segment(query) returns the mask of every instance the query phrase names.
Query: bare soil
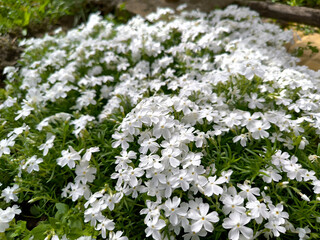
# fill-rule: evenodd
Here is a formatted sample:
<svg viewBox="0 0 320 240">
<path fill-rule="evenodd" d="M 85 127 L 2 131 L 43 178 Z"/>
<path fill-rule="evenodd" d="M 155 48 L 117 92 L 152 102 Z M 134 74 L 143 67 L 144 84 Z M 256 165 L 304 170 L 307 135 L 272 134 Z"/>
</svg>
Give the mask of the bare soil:
<svg viewBox="0 0 320 240">
<path fill-rule="evenodd" d="M 289 45 L 288 47 L 288 51 L 292 53 L 293 53 L 297 50 L 296 49 L 300 47 L 306 49 L 303 51 L 303 55 L 300 57 L 300 60 L 299 65 L 303 65 L 307 66 L 311 69 L 316 71 L 320 70 L 320 35 L 319 33 L 315 33 L 307 35 L 306 36 L 303 32 L 297 31 L 294 33 L 296 34 L 295 41 L 294 43 Z M 308 43 L 312 46 L 316 47 L 319 51 L 318 53 L 312 53 L 312 51 L 307 49 Z"/>
</svg>

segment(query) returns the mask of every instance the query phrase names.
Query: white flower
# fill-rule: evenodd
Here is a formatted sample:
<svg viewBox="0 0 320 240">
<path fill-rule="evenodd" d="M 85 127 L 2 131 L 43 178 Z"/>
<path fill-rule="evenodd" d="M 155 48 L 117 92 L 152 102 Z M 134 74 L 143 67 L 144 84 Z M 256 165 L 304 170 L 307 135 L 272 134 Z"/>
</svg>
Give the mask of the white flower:
<svg viewBox="0 0 320 240">
<path fill-rule="evenodd" d="M 132 162 L 131 159 L 136 159 L 136 157 L 137 153 L 133 151 L 126 152 L 125 150 L 120 153 L 122 155 L 120 156 L 116 156 L 116 159 L 115 164 L 117 164 L 116 170 L 118 170 L 118 166 L 120 168 L 126 169 L 128 168 L 128 164 Z M 141 164 L 143 156 L 141 156 L 140 160 L 140 164 Z M 141 166 L 142 168 L 142 165 L 138 165 Z M 148 165 L 147 163 L 146 165 Z"/>
<path fill-rule="evenodd" d="M 295 179 L 300 182 L 301 180 L 302 182 L 302 177 L 306 174 L 307 170 L 303 168 L 302 169 L 302 165 L 297 163 L 298 159 L 296 156 L 292 156 L 290 160 L 284 161 L 283 161 L 282 165 L 283 171 L 287 172 L 287 174 L 288 178 L 293 179 L 291 180 Z"/>
<path fill-rule="evenodd" d="M 199 232 L 197 232 L 191 231 L 191 229 L 188 231 L 186 231 L 187 233 L 183 235 L 184 240 L 200 240 L 200 237 L 205 237 L 207 235 L 207 231 L 206 230 L 202 228 L 203 229 Z"/>
<path fill-rule="evenodd" d="M 10 138 L 8 139 L 2 139 L 0 142 L 0 157 L 4 154 L 9 155 L 10 153 L 10 148 L 8 147 L 13 146 L 14 146 L 15 142 Z"/>
<path fill-rule="evenodd" d="M 30 157 L 22 167 L 22 169 L 23 169 L 27 168 L 27 172 L 30 173 L 33 171 L 39 171 L 39 164 L 43 162 L 43 159 L 41 158 L 37 158 L 37 156 L 35 155 L 31 157 Z"/>
<path fill-rule="evenodd" d="M 84 107 L 86 107 L 90 105 L 90 104 L 94 105 L 96 104 L 96 100 L 94 99 L 96 95 L 96 94 L 95 90 L 85 90 L 85 91 L 81 93 L 81 96 L 77 98 L 76 102 L 76 106 L 74 106 L 75 109 L 80 110 Z"/>
<path fill-rule="evenodd" d="M 313 189 L 313 190 L 315 194 L 319 194 L 320 192 L 320 180 L 317 180 L 313 181 L 312 185 L 314 186 Z"/>
<path fill-rule="evenodd" d="M 244 147 L 246 146 L 248 138 L 248 134 L 241 134 L 233 138 L 233 142 L 235 143 L 239 141 L 240 141 L 241 146 Z"/>
<path fill-rule="evenodd" d="M 234 212 L 229 215 L 229 218 L 225 218 L 222 225 L 225 229 L 231 229 L 228 235 L 229 239 L 234 240 L 238 240 L 240 237 L 240 232 L 245 238 L 250 239 L 253 237 L 253 230 L 250 228 L 243 226 L 250 222 L 250 218 L 243 214 L 237 213 L 239 212 Z"/>
<path fill-rule="evenodd" d="M 91 226 L 96 226 L 97 221 L 101 222 L 105 220 L 105 218 L 102 214 L 100 210 L 100 205 L 96 206 L 98 207 L 92 208 L 88 208 L 84 213 L 84 222 L 90 222 Z M 101 226 L 99 227 L 101 227 L 100 229 L 103 227 Z M 110 221 L 109 223 L 111 223 Z M 106 223 L 105 225 L 107 225 Z"/>
<path fill-rule="evenodd" d="M 279 174 L 279 171 L 270 166 L 271 167 L 269 167 L 265 170 L 261 170 L 259 171 L 265 174 L 260 174 L 260 176 L 262 176 L 264 182 L 269 183 L 271 183 L 271 181 L 279 182 L 282 178 L 283 177 Z"/>
<path fill-rule="evenodd" d="M 50 149 L 53 147 L 53 143 L 55 139 L 55 137 L 57 136 L 53 135 L 52 136 L 48 138 L 46 142 L 38 147 L 40 149 L 38 150 L 43 150 L 43 156 L 46 156 L 48 153 L 49 149 Z"/>
<path fill-rule="evenodd" d="M 83 161 L 90 161 L 92 156 L 92 153 L 98 152 L 100 151 L 99 147 L 92 147 L 88 149 L 87 149 L 85 154 L 83 155 L 82 160 Z"/>
<path fill-rule="evenodd" d="M 283 205 L 279 203 L 275 207 L 273 204 L 269 204 L 268 206 L 270 210 L 270 214 L 271 220 L 273 219 L 280 223 L 278 224 L 283 224 L 285 223 L 285 219 L 287 219 L 289 218 L 289 214 L 287 212 L 283 212 Z"/>
<path fill-rule="evenodd" d="M 196 233 L 200 231 L 203 228 L 203 226 L 206 231 L 211 232 L 213 231 L 213 227 L 212 223 L 215 223 L 219 221 L 218 213 L 216 212 L 215 211 L 208 214 L 209 208 L 209 204 L 200 203 L 199 207 L 199 211 L 195 210 L 196 209 L 191 209 L 188 215 L 189 218 L 193 220 L 194 220 L 191 226 L 191 230 Z"/>
<path fill-rule="evenodd" d="M 172 128 L 174 127 L 175 123 L 172 119 L 167 119 L 163 117 L 161 117 L 158 123 L 154 125 L 153 131 L 153 135 L 157 138 L 158 138 L 161 136 L 165 137 L 163 138 L 166 139 L 170 139 L 171 135 Z"/>
<path fill-rule="evenodd" d="M 283 152 L 280 150 L 276 150 L 276 152 L 273 156 L 272 154 L 272 164 L 277 165 L 275 166 L 280 166 L 287 162 L 288 161 L 290 157 L 289 153 L 285 152 Z"/>
<path fill-rule="evenodd" d="M 121 231 L 117 231 L 116 233 L 112 231 L 110 231 L 109 234 L 109 240 L 127 240 L 129 239 L 125 236 L 122 236 L 123 232 Z"/>
<path fill-rule="evenodd" d="M 208 182 L 205 186 L 204 189 L 204 193 L 205 195 L 210 197 L 211 196 L 214 194 L 217 195 L 219 195 L 223 193 L 223 191 L 222 187 L 218 186 L 218 184 L 221 184 L 226 182 L 226 179 L 223 177 L 219 177 L 217 180 L 217 176 L 213 176 L 208 178 Z"/>
<path fill-rule="evenodd" d="M 233 172 L 232 170 L 227 170 L 229 171 L 225 171 L 221 172 L 221 177 L 223 177 L 224 178 L 226 183 L 229 183 L 231 176 Z"/>
<path fill-rule="evenodd" d="M 183 169 L 184 170 L 181 170 L 178 176 L 177 181 L 181 187 L 183 191 L 187 191 L 189 189 L 190 185 L 190 183 L 193 179 L 193 178 L 187 170 Z"/>
<path fill-rule="evenodd" d="M 258 97 L 257 93 L 253 93 L 249 94 L 251 95 L 250 97 L 248 96 L 245 97 L 245 100 L 248 101 L 249 104 L 248 105 L 249 108 L 252 109 L 258 108 L 262 109 L 263 108 L 263 104 L 261 103 L 265 102 L 265 99 L 263 98 L 258 98 Z"/>
<path fill-rule="evenodd" d="M 97 230 L 101 230 L 101 232 L 102 238 L 106 238 L 106 230 L 112 231 L 115 227 L 115 223 L 113 222 L 114 221 L 106 218 L 101 222 L 101 223 L 97 225 L 95 229 Z"/>
<path fill-rule="evenodd" d="M 201 153 L 197 153 L 189 152 L 187 156 L 184 158 L 184 162 L 183 167 L 184 169 L 190 166 L 190 165 L 195 166 L 199 166 L 201 163 L 201 158 L 203 154 Z"/>
<path fill-rule="evenodd" d="M 138 177 L 139 177 L 143 176 L 144 172 L 143 170 L 138 167 L 133 169 L 132 167 L 128 167 L 128 170 L 129 182 L 128 182 L 131 187 L 136 187 L 138 184 Z"/>
<path fill-rule="evenodd" d="M 15 118 L 15 122 L 16 121 L 22 117 L 22 119 L 24 119 L 31 114 L 31 111 L 35 109 L 34 108 L 28 105 L 28 102 L 24 100 L 23 104 L 22 105 L 22 109 L 17 111 L 17 115 L 18 114 Z"/>
<path fill-rule="evenodd" d="M 30 127 L 24 123 L 23 122 L 23 126 L 16 128 L 14 130 L 7 134 L 7 137 L 10 137 L 14 135 L 18 136 L 19 135 L 25 131 L 31 130 L 30 129 Z"/>
<path fill-rule="evenodd" d="M 17 193 L 19 189 L 19 185 L 15 184 L 11 187 L 6 187 L 3 191 L 2 189 L 1 198 L 6 198 L 4 199 L 8 204 L 11 201 L 16 201 L 14 202 L 18 201 L 18 198 Z"/>
<path fill-rule="evenodd" d="M 248 126 L 252 125 L 255 121 L 253 120 L 256 120 L 260 118 L 261 117 L 261 113 L 260 112 L 256 112 L 251 115 L 249 112 L 245 112 L 242 116 L 243 117 L 241 126 Z"/>
<path fill-rule="evenodd" d="M 132 136 L 127 133 L 123 133 L 115 132 L 112 136 L 112 138 L 116 140 L 116 141 L 112 143 L 112 147 L 115 148 L 117 148 L 120 144 L 122 148 L 124 150 L 126 150 L 129 146 L 128 142 L 132 142 L 133 140 Z"/>
<path fill-rule="evenodd" d="M 14 219 L 15 215 L 20 214 L 21 212 L 21 211 L 17 205 L 13 205 L 12 207 L 9 207 L 4 210 L 3 211 L 0 207 L 0 233 L 5 232 L 8 227 L 9 229 L 9 222 L 10 222 Z"/>
<path fill-rule="evenodd" d="M 259 140 L 257 139 L 264 138 L 265 138 L 269 136 L 269 133 L 266 131 L 265 130 L 269 129 L 271 126 L 269 122 L 264 122 L 260 120 L 255 120 L 251 125 L 247 125 L 247 129 L 251 132 L 253 138 Z"/>
<path fill-rule="evenodd" d="M 86 184 L 88 182 L 93 182 L 94 178 L 95 180 L 95 175 L 97 171 L 96 168 L 90 167 L 88 162 L 86 161 L 81 161 L 79 165 L 76 166 L 76 170 L 75 171 L 77 175 L 75 179 L 76 183 L 77 181 L 80 182 L 80 181 L 84 184 Z"/>
<path fill-rule="evenodd" d="M 79 118 L 72 121 L 71 120 L 71 124 L 73 124 L 75 129 L 74 130 L 73 132 L 77 138 L 78 137 L 79 133 L 81 137 L 81 132 L 86 126 L 88 122 L 91 122 L 95 120 L 96 119 L 92 116 L 86 115 L 84 115 Z"/>
<path fill-rule="evenodd" d="M 222 201 L 224 205 L 222 208 L 222 210 L 226 215 L 230 213 L 237 212 L 243 214 L 244 214 L 246 210 L 245 207 L 243 207 L 244 198 L 238 195 L 233 196 L 231 195 L 225 195 L 222 200 Z"/>
<path fill-rule="evenodd" d="M 266 219 L 270 218 L 269 217 L 269 213 L 267 207 L 264 203 L 260 203 L 260 201 L 256 200 L 254 201 L 249 202 L 246 204 L 246 208 L 250 209 L 250 214 L 249 214 L 251 218 L 255 219 L 258 224 L 261 224 L 263 220 L 263 218 Z"/>
<path fill-rule="evenodd" d="M 148 151 L 149 149 L 151 153 L 155 153 L 158 149 L 159 148 L 159 144 L 156 142 L 156 138 L 151 138 L 147 140 L 146 140 L 141 143 L 141 146 L 139 150 L 142 154 L 146 154 Z"/>
<path fill-rule="evenodd" d="M 119 193 L 117 193 L 113 195 L 106 194 L 104 197 L 104 199 L 108 208 L 112 211 L 114 208 L 116 203 L 118 203 L 121 199 L 122 198 L 121 193 L 117 192 Z"/>
<path fill-rule="evenodd" d="M 280 221 L 275 220 L 271 220 L 265 224 L 265 228 L 270 229 L 275 237 L 279 237 L 280 235 L 280 233 L 285 233 L 286 231 L 285 227 L 284 227 Z"/>
<path fill-rule="evenodd" d="M 177 167 L 180 165 L 180 160 L 177 158 L 180 156 L 181 152 L 181 150 L 176 148 L 177 149 L 168 148 L 170 149 L 163 149 L 161 152 L 163 160 L 164 161 L 168 161 L 172 167 L 176 168 Z"/>
<path fill-rule="evenodd" d="M 167 217 L 169 216 L 170 223 L 175 226 L 176 225 L 177 225 L 179 220 L 178 217 L 181 216 L 186 216 L 187 214 L 187 209 L 182 207 L 183 208 L 179 208 L 179 207 L 181 200 L 181 199 L 175 196 L 172 200 L 170 199 L 168 199 L 165 203 L 165 214 Z"/>
<path fill-rule="evenodd" d="M 315 177 L 315 173 L 312 169 L 311 171 L 307 171 L 303 174 L 305 175 L 302 175 L 303 179 L 303 181 L 307 181 L 311 180 L 313 181 L 318 179 Z"/>
<path fill-rule="evenodd" d="M 149 200 L 147 200 L 146 203 L 147 208 L 142 209 L 140 212 L 140 214 L 147 214 L 144 220 L 145 223 L 151 220 L 152 219 L 158 219 L 160 215 L 160 210 L 159 203 L 153 202 L 152 202 Z"/>
<path fill-rule="evenodd" d="M 309 155 L 308 158 L 312 163 L 316 161 L 319 157 L 320 156 L 314 155 Z"/>
<path fill-rule="evenodd" d="M 165 221 L 161 219 L 154 218 L 146 223 L 147 227 L 145 230 L 146 234 L 146 237 L 150 237 L 148 236 L 152 235 L 153 239 L 157 240 L 161 240 L 161 235 L 159 231 L 166 226 Z"/>
<path fill-rule="evenodd" d="M 241 123 L 242 117 L 239 113 L 231 112 L 224 120 L 225 124 L 230 128 L 232 128 L 234 126 L 239 126 Z"/>
<path fill-rule="evenodd" d="M 311 231 L 308 226 L 307 226 L 303 228 L 299 228 L 295 229 L 298 231 L 299 236 L 299 240 L 305 240 L 309 238 L 309 236 L 307 234 L 311 233 Z"/>
<path fill-rule="evenodd" d="M 300 143 L 299 142 L 299 147 L 298 148 L 303 150 L 305 147 L 305 146 L 309 144 L 309 141 L 304 137 L 302 137 Z"/>
<path fill-rule="evenodd" d="M 58 165 L 61 165 L 59 166 L 64 167 L 66 164 L 71 169 L 75 167 L 75 162 L 76 160 L 80 160 L 81 158 L 80 154 L 82 150 L 81 150 L 78 152 L 74 150 L 71 146 L 69 146 L 69 150 L 64 150 L 61 152 L 62 156 L 63 157 L 58 158 L 57 161 Z"/>
<path fill-rule="evenodd" d="M 246 198 L 250 201 L 255 201 L 256 199 L 255 195 L 256 196 L 260 196 L 260 189 L 256 187 L 254 188 L 253 188 L 246 182 L 243 183 L 245 184 L 237 184 L 238 188 L 240 188 L 242 190 L 239 194 L 241 197 Z"/>
</svg>

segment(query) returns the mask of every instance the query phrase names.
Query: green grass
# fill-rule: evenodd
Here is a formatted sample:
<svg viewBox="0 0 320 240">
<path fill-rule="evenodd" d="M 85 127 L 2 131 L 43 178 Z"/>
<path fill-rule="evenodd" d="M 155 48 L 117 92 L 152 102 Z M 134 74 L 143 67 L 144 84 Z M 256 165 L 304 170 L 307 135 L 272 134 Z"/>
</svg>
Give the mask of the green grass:
<svg viewBox="0 0 320 240">
<path fill-rule="evenodd" d="M 53 24 L 61 17 L 67 15 L 80 15 L 83 10 L 84 6 L 85 0 L 0 0 L 0 34 L 4 34 L 8 33 L 18 35 L 26 35 L 28 28 L 35 24 L 39 24 L 44 23 L 49 24 Z"/>
</svg>

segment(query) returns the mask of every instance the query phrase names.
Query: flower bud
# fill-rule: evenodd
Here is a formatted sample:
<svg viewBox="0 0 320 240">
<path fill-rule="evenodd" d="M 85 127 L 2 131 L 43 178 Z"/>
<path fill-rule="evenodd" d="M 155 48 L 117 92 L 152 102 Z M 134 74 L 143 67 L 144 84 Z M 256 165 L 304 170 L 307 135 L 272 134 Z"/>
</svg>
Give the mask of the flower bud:
<svg viewBox="0 0 320 240">
<path fill-rule="evenodd" d="M 316 155 L 309 155 L 308 158 L 311 162 L 313 162 L 317 160 L 318 158 L 318 156 Z"/>
<path fill-rule="evenodd" d="M 304 194 L 300 193 L 299 193 L 302 199 L 309 202 L 310 201 L 309 197 Z"/>
</svg>

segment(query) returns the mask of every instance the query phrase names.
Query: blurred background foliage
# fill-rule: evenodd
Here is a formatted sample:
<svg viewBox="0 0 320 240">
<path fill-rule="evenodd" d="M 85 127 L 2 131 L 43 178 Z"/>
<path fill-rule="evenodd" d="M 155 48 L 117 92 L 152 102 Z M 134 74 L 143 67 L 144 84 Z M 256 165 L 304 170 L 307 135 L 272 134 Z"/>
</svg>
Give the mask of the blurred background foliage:
<svg viewBox="0 0 320 240">
<path fill-rule="evenodd" d="M 93 12 L 92 5 L 89 5 L 90 0 L 0 0 L 0 35 L 7 34 L 7 33 L 16 36 L 28 36 L 28 31 L 32 30 L 34 31 L 40 26 L 43 28 L 48 27 L 49 31 L 63 16 L 73 16 L 74 25 L 80 22 L 86 21 L 86 17 L 90 11 Z M 286 4 L 292 6 L 302 6 L 316 8 L 320 8 L 320 0 L 266 0 L 271 2 Z"/>
<path fill-rule="evenodd" d="M 320 8 L 320 0 L 273 0 L 271 1 L 275 3 L 279 3 L 286 4 L 292 6 L 300 6 L 315 8 Z"/>
<path fill-rule="evenodd" d="M 87 0 L 0 0 L 0 34 L 5 34 L 7 33 L 17 35 L 27 35 L 27 31 L 31 28 L 40 24 L 53 25 L 63 16 L 74 15 L 80 18 L 84 16 L 84 11 Z"/>
</svg>

